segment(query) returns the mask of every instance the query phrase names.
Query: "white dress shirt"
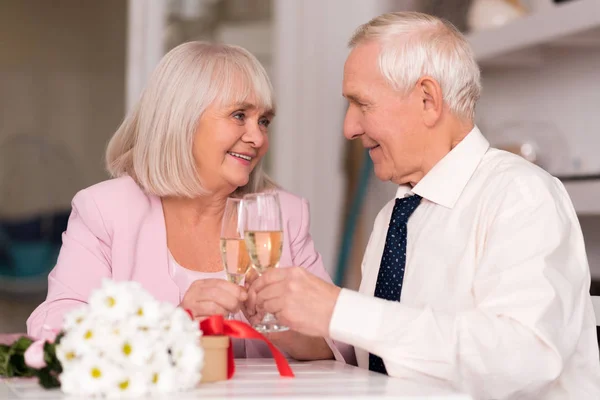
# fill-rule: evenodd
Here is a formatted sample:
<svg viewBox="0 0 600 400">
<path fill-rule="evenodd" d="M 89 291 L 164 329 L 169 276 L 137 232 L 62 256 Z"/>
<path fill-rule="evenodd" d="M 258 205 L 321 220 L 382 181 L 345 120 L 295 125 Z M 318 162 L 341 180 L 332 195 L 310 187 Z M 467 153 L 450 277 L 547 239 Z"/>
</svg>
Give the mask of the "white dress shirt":
<svg viewBox="0 0 600 400">
<path fill-rule="evenodd" d="M 589 293 L 590 275 L 581 228 L 569 197 L 560 181 L 521 157 L 492 148 L 476 127 L 414 187 L 400 186 L 395 197 L 417 194 L 424 198 L 408 222 L 406 267 L 400 303 L 373 297 L 394 200 L 390 201 L 377 216 L 362 264 L 362 280 L 359 292 L 342 289 L 329 327 L 332 339 L 354 345 L 359 366 L 368 369 L 369 352 L 381 357 L 390 376 L 418 380 L 442 382 L 468 392 L 477 399 L 600 399 L 600 364 L 594 314 Z"/>
</svg>

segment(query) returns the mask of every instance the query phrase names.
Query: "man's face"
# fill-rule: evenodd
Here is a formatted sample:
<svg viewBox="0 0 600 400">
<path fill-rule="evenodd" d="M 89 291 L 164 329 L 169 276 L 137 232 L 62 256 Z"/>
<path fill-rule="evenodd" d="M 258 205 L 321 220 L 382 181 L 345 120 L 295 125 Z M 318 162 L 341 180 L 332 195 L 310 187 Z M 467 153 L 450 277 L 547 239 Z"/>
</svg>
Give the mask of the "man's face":
<svg viewBox="0 0 600 400">
<path fill-rule="evenodd" d="M 410 91 L 405 95 L 391 88 L 379 71 L 378 62 L 380 45 L 375 42 L 367 42 L 354 47 L 345 63 L 343 83 L 343 95 L 348 99 L 349 104 L 344 123 L 344 136 L 350 140 L 360 138 L 364 147 L 369 149 L 369 153 L 373 162 L 376 176 L 383 181 L 392 181 L 397 184 L 409 183 L 414 176 L 420 172 L 427 146 L 427 134 L 423 120 L 423 102 L 416 89 Z"/>
</svg>

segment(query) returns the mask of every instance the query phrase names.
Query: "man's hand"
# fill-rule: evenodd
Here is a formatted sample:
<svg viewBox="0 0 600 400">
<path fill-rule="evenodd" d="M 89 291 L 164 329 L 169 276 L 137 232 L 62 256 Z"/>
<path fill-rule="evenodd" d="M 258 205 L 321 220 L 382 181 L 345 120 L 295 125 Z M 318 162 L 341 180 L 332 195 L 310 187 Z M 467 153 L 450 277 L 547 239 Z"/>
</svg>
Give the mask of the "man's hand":
<svg viewBox="0 0 600 400">
<path fill-rule="evenodd" d="M 267 271 L 250 285 L 248 303 L 253 308 L 274 314 L 279 322 L 298 332 L 311 336 L 329 337 L 329 326 L 335 305 L 341 288 L 326 282 L 308 272 L 304 268 L 296 267 L 271 269 Z M 252 291 L 256 293 L 255 306 L 252 302 L 254 295 Z"/>
</svg>

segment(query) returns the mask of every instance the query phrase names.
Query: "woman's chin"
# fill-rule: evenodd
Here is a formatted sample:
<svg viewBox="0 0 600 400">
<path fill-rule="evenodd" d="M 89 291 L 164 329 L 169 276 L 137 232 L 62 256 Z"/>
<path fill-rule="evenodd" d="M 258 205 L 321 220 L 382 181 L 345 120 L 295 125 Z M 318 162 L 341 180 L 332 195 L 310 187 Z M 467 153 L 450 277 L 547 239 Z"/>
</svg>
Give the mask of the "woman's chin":
<svg viewBox="0 0 600 400">
<path fill-rule="evenodd" d="M 249 181 L 249 177 L 247 176 L 243 177 L 236 177 L 233 179 L 229 180 L 229 183 L 237 188 L 242 187 L 247 185 Z"/>
</svg>

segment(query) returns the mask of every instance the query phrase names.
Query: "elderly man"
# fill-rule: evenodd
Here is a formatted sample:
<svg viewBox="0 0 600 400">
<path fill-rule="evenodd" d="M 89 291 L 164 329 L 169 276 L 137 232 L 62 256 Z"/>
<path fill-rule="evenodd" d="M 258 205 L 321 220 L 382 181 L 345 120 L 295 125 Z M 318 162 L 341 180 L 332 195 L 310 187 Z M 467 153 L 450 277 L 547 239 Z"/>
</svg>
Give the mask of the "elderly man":
<svg viewBox="0 0 600 400">
<path fill-rule="evenodd" d="M 362 282 L 358 293 L 328 284 L 299 268 L 271 270 L 255 281 L 250 289 L 251 299 L 293 329 L 309 335 L 325 336 L 354 346 L 359 367 L 417 381 L 433 380 L 469 392 L 477 399 L 600 399 L 600 366 L 593 311 L 589 294 L 590 276 L 581 229 L 568 195 L 560 182 L 536 166 L 515 155 L 492 148 L 474 123 L 474 108 L 480 93 L 480 72 L 466 39 L 451 24 L 421 13 L 394 13 L 383 15 L 360 27 L 350 41 L 351 52 L 344 67 L 343 95 L 350 101 L 344 124 L 344 135 L 349 139 L 359 139 L 369 151 L 378 178 L 398 185 L 397 195 L 377 216 L 362 265 Z"/>
</svg>

